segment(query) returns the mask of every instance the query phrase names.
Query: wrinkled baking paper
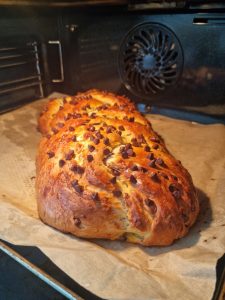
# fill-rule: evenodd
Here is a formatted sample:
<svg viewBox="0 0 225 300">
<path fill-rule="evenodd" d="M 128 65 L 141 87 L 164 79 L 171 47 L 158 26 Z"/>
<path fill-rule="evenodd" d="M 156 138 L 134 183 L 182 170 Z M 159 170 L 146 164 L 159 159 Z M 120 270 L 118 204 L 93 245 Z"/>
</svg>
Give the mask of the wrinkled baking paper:
<svg viewBox="0 0 225 300">
<path fill-rule="evenodd" d="M 81 285 L 101 297 L 108 299 L 126 300 L 174 299 L 183 299 L 188 300 L 211 299 L 214 290 L 216 278 L 215 268 L 217 260 L 225 252 L 225 125 L 203 125 L 168 118 L 156 115 L 148 116 L 154 128 L 165 140 L 167 147 L 175 157 L 181 161 L 191 174 L 198 191 L 201 204 L 201 212 L 196 225 L 192 228 L 187 236 L 168 247 L 144 247 L 124 242 L 96 240 L 87 240 L 76 238 L 70 235 L 61 233 L 43 224 L 38 218 L 35 197 L 34 185 L 35 181 L 35 157 L 40 135 L 36 130 L 37 118 L 46 100 L 40 100 L 11 112 L 0 115 L 0 238 L 13 244 L 38 246 L 55 264 Z"/>
</svg>

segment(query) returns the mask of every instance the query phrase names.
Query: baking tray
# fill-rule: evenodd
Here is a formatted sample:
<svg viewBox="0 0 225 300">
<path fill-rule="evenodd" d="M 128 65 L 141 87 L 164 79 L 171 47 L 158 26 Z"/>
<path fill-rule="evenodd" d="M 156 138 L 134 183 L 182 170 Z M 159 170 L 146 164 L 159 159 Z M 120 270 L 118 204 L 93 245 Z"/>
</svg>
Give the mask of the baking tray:
<svg viewBox="0 0 225 300">
<path fill-rule="evenodd" d="M 144 270 L 145 266 L 143 259 L 149 259 L 155 263 L 159 260 L 156 256 L 160 256 L 160 262 L 164 259 L 164 264 L 170 256 L 175 257 L 180 253 L 187 255 L 196 243 L 204 249 L 215 251 L 211 257 L 211 265 L 207 265 L 206 271 L 210 269 L 210 273 L 205 272 L 211 281 L 210 297 L 213 295 L 214 277 L 212 270 L 216 265 L 216 261 L 222 254 L 222 244 L 224 249 L 224 238 L 221 245 L 220 236 L 224 236 L 224 214 L 218 225 L 212 220 L 212 210 L 219 208 L 223 211 L 224 203 L 220 195 L 214 193 L 210 187 L 218 183 L 220 187 L 224 187 L 221 175 L 221 164 L 223 160 L 221 156 L 223 147 L 224 126 L 216 124 L 208 126 L 184 121 L 176 121 L 157 115 L 149 115 L 154 127 L 165 139 L 169 148 L 176 157 L 184 162 L 186 167 L 190 170 L 197 185 L 200 197 L 206 204 L 210 201 L 217 201 L 216 206 L 208 207 L 209 210 L 202 211 L 199 222 L 193 228 L 188 236 L 169 247 L 161 249 L 154 247 L 148 249 L 120 242 L 100 241 L 94 242 L 71 238 L 67 235 L 60 234 L 47 226 L 41 224 L 36 215 L 36 209 L 33 202 L 28 201 L 31 197 L 35 199 L 33 194 L 25 195 L 27 189 L 33 186 L 32 178 L 35 174 L 34 162 L 35 146 L 39 139 L 35 129 L 37 116 L 45 101 L 42 100 L 1 116 L 3 122 L 0 129 L 6 126 L 2 136 L 1 151 L 2 158 L 1 163 L 3 172 L 0 197 L 4 196 L 0 212 L 1 225 L 2 251 L 14 259 L 19 255 L 18 259 L 24 267 L 24 261 L 27 268 L 49 284 L 63 293 L 68 293 L 67 297 L 80 297 L 86 299 L 95 297 L 94 293 L 87 296 L 79 293 L 79 285 L 71 285 L 56 276 L 60 269 L 73 279 L 73 283 L 79 282 L 81 288 L 85 287 L 83 291 L 94 290 L 86 285 L 86 277 L 84 281 L 80 280 L 80 265 L 87 263 L 79 260 L 74 256 L 73 266 L 76 276 L 71 276 L 70 265 L 65 266 L 60 263 L 61 257 L 68 252 L 68 247 L 75 243 L 75 250 L 82 251 L 82 249 L 90 251 L 87 255 L 90 259 L 95 253 L 99 252 L 99 258 L 112 261 L 123 268 L 123 261 L 128 259 L 140 264 Z M 37 261 L 30 261 L 18 245 L 22 247 L 36 245 L 58 266 L 58 270 L 54 273 L 51 268 L 43 269 Z M 117 291 L 112 283 L 108 285 L 108 289 L 105 293 L 104 278 L 95 273 L 95 265 L 89 260 L 91 267 L 85 271 L 94 274 L 93 280 L 100 280 L 102 290 L 98 290 L 98 295 L 106 299 L 119 299 Z M 67 248 L 57 249 L 60 256 L 55 256 L 42 242 L 44 232 L 52 237 L 65 241 Z M 128 279 L 125 284 L 129 286 L 128 295 L 131 291 L 131 286 L 134 292 L 139 291 L 142 281 L 137 282 L 135 277 L 138 270 L 132 270 L 127 262 L 126 267 Z M 198 142 L 204 150 L 204 159 L 206 156 L 207 167 L 215 166 L 217 174 L 211 175 L 210 181 L 205 182 L 205 163 L 202 159 L 202 155 L 198 156 L 199 149 Z M 191 256 L 192 262 L 189 272 L 195 268 L 195 261 L 196 253 Z M 150 295 L 151 291 L 146 285 L 149 294 L 145 294 L 145 299 L 156 299 Z M 18 150 L 21 145 L 28 145 L 23 148 L 26 153 L 21 153 L 22 159 Z M 21 223 L 24 227 L 25 218 L 29 228 L 21 227 L 23 231 L 19 231 Z M 198 165 L 193 164 L 193 157 L 198 157 Z M 36 237 L 36 231 L 41 232 L 34 241 L 30 233 Z M 28 169 L 25 173 L 21 172 L 25 165 Z M 181 139 L 185 146 L 180 148 Z M 191 159 L 188 159 L 188 152 L 191 152 Z M 205 300 L 210 298 L 207 291 Z M 12 147 L 9 155 L 7 156 L 9 147 Z M 53 239 L 49 246 L 54 243 L 57 239 Z M 222 287 L 219 282 L 216 289 Z M 13 146 L 8 146 L 9 139 Z M 178 267 L 178 260 L 173 267 Z M 170 288 L 165 281 L 168 292 Z M 34 142 L 30 143 L 33 134 Z M 117 254 L 120 260 L 114 259 Z M 201 256 L 199 256 L 200 261 L 204 264 Z M 135 250 L 140 257 L 134 255 Z M 107 295 L 111 289 L 109 297 L 102 295 Z M 7 182 L 9 183 L 7 191 L 6 187 Z M 198 281 L 197 276 L 193 282 Z M 23 202 L 26 197 L 28 202 Z M 204 277 L 204 272 L 199 275 Z M 67 264 L 71 262 L 67 258 Z M 110 266 L 104 266 L 110 270 Z M 34 226 L 32 231 L 30 225 Z M 9 160 L 5 163 L 5 158 Z M 78 257 L 80 252 L 76 252 Z M 141 295 L 138 299 L 143 299 Z M 14 185 L 10 186 L 12 181 Z M 161 290 L 163 286 L 159 285 Z M 214 297 L 218 297 L 216 293 Z"/>
</svg>

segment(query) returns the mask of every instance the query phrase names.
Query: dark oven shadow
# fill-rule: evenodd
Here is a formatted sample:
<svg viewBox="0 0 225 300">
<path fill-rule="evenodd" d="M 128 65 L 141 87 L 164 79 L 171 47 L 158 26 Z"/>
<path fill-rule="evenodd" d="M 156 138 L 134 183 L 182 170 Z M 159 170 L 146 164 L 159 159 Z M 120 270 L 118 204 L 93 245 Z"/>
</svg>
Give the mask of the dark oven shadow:
<svg viewBox="0 0 225 300">
<path fill-rule="evenodd" d="M 68 299 L 32 273 L 22 266 L 9 256 L 0 250 L 0 299 L 33 300 L 48 299 L 61 300 Z M 79 300 L 87 299 L 94 300 L 103 300 L 101 298 L 88 291 L 71 278 L 58 267 L 37 247 L 14 245 L 4 241 L 1 241 L 6 245 L 15 251 L 56 280 L 68 289 L 72 291 L 77 295 L 76 299 Z"/>
</svg>

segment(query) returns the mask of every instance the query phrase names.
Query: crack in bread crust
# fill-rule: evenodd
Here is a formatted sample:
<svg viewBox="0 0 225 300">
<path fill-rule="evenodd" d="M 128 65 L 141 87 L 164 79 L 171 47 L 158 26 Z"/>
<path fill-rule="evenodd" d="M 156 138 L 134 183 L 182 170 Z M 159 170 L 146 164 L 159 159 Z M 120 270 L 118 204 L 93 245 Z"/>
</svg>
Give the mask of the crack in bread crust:
<svg viewBox="0 0 225 300">
<path fill-rule="evenodd" d="M 118 239 L 124 238 L 128 241 L 145 245 L 169 245 L 176 239 L 184 236 L 195 221 L 199 211 L 199 204 L 191 177 L 185 168 L 168 152 L 163 141 L 153 130 L 150 123 L 136 110 L 134 106 L 127 98 L 108 93 L 94 90 L 71 97 L 51 100 L 44 109 L 39 119 L 39 129 L 43 135 L 39 148 L 36 161 L 37 169 L 36 189 L 39 214 L 41 219 L 46 223 L 64 232 L 69 232 L 80 237 L 95 238 Z"/>
</svg>

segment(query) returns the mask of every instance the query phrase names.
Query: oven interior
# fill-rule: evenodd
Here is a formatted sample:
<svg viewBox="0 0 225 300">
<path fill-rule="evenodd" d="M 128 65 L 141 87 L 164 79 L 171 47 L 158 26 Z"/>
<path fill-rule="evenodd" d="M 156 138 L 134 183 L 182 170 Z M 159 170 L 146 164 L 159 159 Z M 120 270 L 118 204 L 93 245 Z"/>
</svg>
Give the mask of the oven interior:
<svg viewBox="0 0 225 300">
<path fill-rule="evenodd" d="M 93 88 L 107 90 L 117 93 L 126 95 L 138 103 L 140 108 L 144 111 L 151 107 L 153 112 L 162 112 L 174 110 L 179 115 L 181 110 L 190 113 L 194 112 L 201 116 L 204 123 L 204 116 L 223 122 L 225 114 L 225 62 L 224 58 L 225 48 L 225 30 L 224 3 L 203 5 L 198 1 L 185 2 L 181 1 L 109 1 L 111 5 L 98 4 L 102 1 L 83 1 L 82 5 L 78 2 L 73 1 L 64 3 L 54 1 L 37 5 L 34 0 L 33 5 L 6 5 L 1 7 L 0 14 L 0 39 L 1 43 L 0 52 L 0 110 L 4 111 L 15 107 L 23 103 L 47 96 L 54 91 L 71 94 Z"/>
<path fill-rule="evenodd" d="M 146 112 L 150 107 L 151 112 L 203 123 L 225 123 L 225 5 L 223 1 L 140 1 L 136 0 L 106 1 L 66 1 L 17 1 L 0 1 L 0 114 L 29 102 L 48 96 L 54 91 L 71 94 L 93 88 L 106 90 L 126 95 L 135 101 L 141 111 Z M 56 266 L 38 250 L 31 247 L 8 245 L 71 289 L 76 291 L 82 299 L 100 299 L 85 290 L 70 278 L 60 272 Z M 36 290 L 38 298 L 51 295 L 56 299 L 66 299 L 41 286 L 37 279 L 25 274 L 9 257 L 1 253 L 2 267 L 6 274 L 3 281 L 6 286 L 13 276 L 17 282 L 15 296 L 21 290 L 21 281 L 29 285 L 22 291 L 24 296 L 33 295 L 33 286 L 40 287 Z M 217 284 L 213 299 L 218 299 L 218 290 L 224 276 L 224 258 L 217 267 Z"/>
</svg>

